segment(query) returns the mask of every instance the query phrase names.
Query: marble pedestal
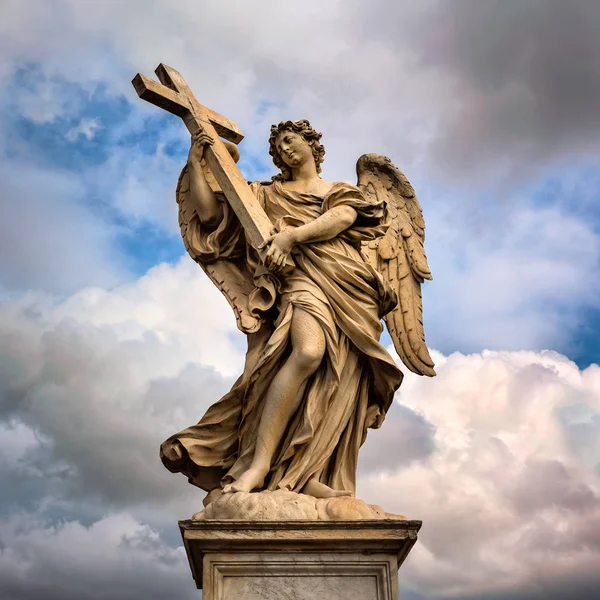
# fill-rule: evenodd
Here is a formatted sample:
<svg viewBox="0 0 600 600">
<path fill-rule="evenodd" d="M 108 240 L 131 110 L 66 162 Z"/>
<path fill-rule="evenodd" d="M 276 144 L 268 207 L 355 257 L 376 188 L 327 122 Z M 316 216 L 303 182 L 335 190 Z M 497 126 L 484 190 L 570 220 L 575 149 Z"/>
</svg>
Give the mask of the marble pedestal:
<svg viewBox="0 0 600 600">
<path fill-rule="evenodd" d="M 334 521 L 266 521 L 218 520 L 180 521 L 179 524 L 195 583 L 203 590 L 203 600 L 398 600 L 398 569 L 414 544 L 421 525 L 420 521 L 378 519 L 374 520 Z"/>
</svg>

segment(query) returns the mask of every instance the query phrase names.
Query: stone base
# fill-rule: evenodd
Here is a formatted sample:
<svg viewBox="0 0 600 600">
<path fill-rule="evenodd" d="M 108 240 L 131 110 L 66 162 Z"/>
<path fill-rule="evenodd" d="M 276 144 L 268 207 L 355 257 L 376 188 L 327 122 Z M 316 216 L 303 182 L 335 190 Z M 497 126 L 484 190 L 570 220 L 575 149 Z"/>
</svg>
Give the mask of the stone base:
<svg viewBox="0 0 600 600">
<path fill-rule="evenodd" d="M 353 520 L 406 519 L 404 516 L 387 513 L 379 506 L 370 504 L 351 496 L 318 499 L 309 495 L 282 490 L 249 493 L 241 492 L 212 495 L 204 510 L 193 515 L 192 520 L 215 520 L 274 521 L 319 520 L 323 521 L 336 520 L 349 521 Z"/>
<path fill-rule="evenodd" d="M 415 543 L 422 522 L 418 521 L 380 519 L 355 521 L 220 521 L 212 520 L 179 522 L 187 555 L 197 587 L 203 589 L 203 600 L 347 600 L 398 600 L 398 569 Z"/>
</svg>

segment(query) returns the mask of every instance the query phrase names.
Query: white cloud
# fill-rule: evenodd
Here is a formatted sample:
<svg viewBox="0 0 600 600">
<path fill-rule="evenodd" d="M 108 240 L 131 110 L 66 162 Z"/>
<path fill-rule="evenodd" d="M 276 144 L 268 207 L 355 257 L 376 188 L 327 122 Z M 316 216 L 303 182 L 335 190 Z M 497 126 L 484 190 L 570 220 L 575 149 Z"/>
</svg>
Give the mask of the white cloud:
<svg viewBox="0 0 600 600">
<path fill-rule="evenodd" d="M 57 4 L 8 2 L 3 12 L 4 72 L 9 74 L 22 65 L 40 64 L 39 90 L 22 89 L 16 103 L 24 116 L 44 115 L 43 120 L 80 113 L 65 82 L 129 99 L 134 110 L 116 134 L 143 136 L 145 118 L 159 111 L 137 98 L 129 81 L 138 70 L 149 76 L 160 61 L 180 69 L 201 101 L 237 121 L 248 136 L 242 145 L 246 166 L 258 157 L 264 163 L 253 168 L 263 178 L 269 174 L 266 140 L 270 124 L 284 118 L 309 117 L 323 133 L 327 152 L 325 178 L 353 180 L 355 159 L 365 151 L 388 153 L 413 181 L 423 203 L 428 230 L 427 250 L 436 280 L 425 286 L 425 320 L 429 343 L 444 350 L 478 350 L 485 346 L 509 349 L 554 347 L 566 351 L 584 310 L 598 303 L 598 289 L 586 283 L 598 279 L 598 239 L 585 214 L 576 217 L 572 203 L 563 202 L 561 210 L 539 210 L 530 196 L 506 178 L 496 189 L 497 175 L 515 172 L 521 164 L 532 166 L 527 178 L 555 168 L 557 159 L 584 156 L 589 149 L 589 126 L 582 130 L 579 118 L 570 130 L 568 116 L 595 110 L 592 71 L 579 98 L 574 84 L 557 90 L 552 64 L 543 57 L 552 35 L 538 31 L 532 15 L 538 14 L 561 35 L 571 35 L 574 23 L 587 22 L 583 6 L 563 16 L 558 6 L 533 3 L 531 14 L 493 4 L 464 15 L 465 4 L 451 11 L 438 2 L 385 4 L 303 2 L 302 8 L 284 3 L 210 2 L 200 11 L 196 2 L 154 3 L 150 14 L 139 2 L 63 2 Z M 82 193 L 64 206 L 52 196 L 42 207 L 29 201 L 9 220 L 15 256 L 4 265 L 8 287 L 36 287 L 64 291 L 91 284 L 106 285 L 124 280 L 107 247 L 115 228 L 80 207 Z M 146 224 L 168 237 L 178 234 L 173 191 L 183 159 L 163 151 L 168 144 L 188 136 L 176 118 L 161 135 L 158 151 L 150 156 L 128 146 L 113 148 L 107 162 L 80 175 L 82 181 L 132 229 Z M 537 98 L 547 86 L 542 117 L 514 112 L 514 91 Z M 596 64 L 594 36 L 581 38 L 591 49 L 579 63 L 560 59 L 560 73 L 581 81 L 579 70 L 569 71 L 569 65 L 580 64 L 585 74 Z M 41 258 L 29 251 L 20 232 L 27 227 L 46 243 Z M 20 182 L 38 177 L 31 165 L 10 165 Z M 528 35 L 515 40 L 511 9 L 523 18 L 520 26 Z M 549 145 L 544 133 L 551 130 L 548 114 L 554 111 L 560 118 Z M 14 206 L 27 194 L 8 191 L 4 194 Z M 464 38 L 483 47 L 464 53 Z M 59 216 L 46 226 L 48 206 Z M 491 35 L 478 37 L 479 24 Z M 492 80 L 487 95 L 482 93 L 488 77 Z M 443 171 L 449 160 L 454 166 L 450 173 Z M 453 161 L 467 160 L 459 169 Z M 533 68 L 538 79 L 527 76 Z"/>
<path fill-rule="evenodd" d="M 78 124 L 70 129 L 65 135 L 68 140 L 72 142 L 77 140 L 81 136 L 85 137 L 88 141 L 93 139 L 98 129 L 102 128 L 102 126 L 99 118 L 89 119 L 88 117 L 80 120 Z"/>
<path fill-rule="evenodd" d="M 20 114 L 27 119 L 37 124 L 53 123 L 58 118 L 66 115 L 80 108 L 78 99 L 71 98 L 65 94 L 61 87 L 60 83 L 44 79 L 40 79 L 31 89 L 26 87 L 18 90 L 18 97 L 15 103 L 18 105 Z"/>
<path fill-rule="evenodd" d="M 426 331 L 430 345 L 450 350 L 459 347 L 475 350 L 485 347 L 508 349 L 570 348 L 572 333 L 579 324 L 582 308 L 598 306 L 600 299 L 597 273 L 600 266 L 600 239 L 593 222 L 559 207 L 532 209 L 526 206 L 509 206 L 481 220 L 475 216 L 453 213 L 453 207 L 447 207 L 443 213 L 431 215 L 427 243 L 434 280 L 424 285 Z"/>
<path fill-rule="evenodd" d="M 108 291 L 97 288 L 86 289 L 61 302 L 33 294 L 4 303 L 0 319 L 2 346 L 0 397 L 2 414 L 9 424 L 22 423 L 36 435 L 38 443 L 21 461 L 47 480 L 47 492 L 60 502 L 73 502 L 77 498 L 105 506 L 135 506 L 155 515 L 171 503 L 173 512 L 177 509 L 190 514 L 197 510 L 201 496 L 181 479 L 176 480 L 159 464 L 158 446 L 166 437 L 198 420 L 209 405 L 226 392 L 243 366 L 243 345 L 234 341 L 237 330 L 230 307 L 195 264 L 188 260 L 175 266 L 159 265 L 137 282 Z"/>
<path fill-rule="evenodd" d="M 114 147 L 106 161 L 87 172 L 91 189 L 111 203 L 113 209 L 127 224 L 133 231 L 148 223 L 164 237 L 171 236 L 180 237 L 175 194 L 176 186 L 181 169 L 186 159 L 166 152 L 166 147 L 172 142 L 180 142 L 183 134 L 181 123 L 173 122 L 161 131 L 155 152 L 151 153 L 140 152 L 137 147 L 126 145 Z M 144 119 L 128 120 L 129 135 L 144 136 Z M 181 252 L 185 252 L 181 243 Z"/>
<path fill-rule="evenodd" d="M 167 545 L 150 526 L 139 523 L 129 513 L 120 513 L 104 518 L 86 527 L 75 521 L 67 521 L 54 526 L 24 515 L 18 515 L 0 523 L 0 591 L 4 600 L 26 600 L 42 597 L 52 600 L 79 600 L 83 598 L 94 600 L 128 600 L 132 598 L 158 599 L 172 597 L 193 599 L 199 597 L 190 576 L 183 547 L 175 549 Z"/>
<path fill-rule="evenodd" d="M 13 423 L 9 422 L 0 424 L 0 438 L 3 442 L 2 448 L 0 448 L 0 466 L 13 468 L 19 464 L 30 450 L 37 446 L 37 440 L 33 431 L 22 423 L 17 421 Z"/>
<path fill-rule="evenodd" d="M 175 266 L 161 265 L 136 282 L 109 290 L 85 289 L 60 302 L 35 294 L 3 304 L 0 321 L 3 353 L 1 367 L 2 446 L 8 448 L 0 462 L 1 471 L 19 487 L 4 497 L 4 535 L 13 550 L 0 556 L 9 571 L 18 559 L 24 566 L 8 580 L 18 599 L 39 595 L 37 570 L 47 565 L 43 553 L 51 544 L 74 547 L 99 538 L 99 547 L 117 548 L 121 535 L 151 527 L 161 532 L 198 510 L 202 494 L 182 477 L 169 474 L 158 461 L 158 444 L 169 435 L 194 422 L 231 384 L 242 366 L 242 351 L 232 340 L 242 340 L 228 306 L 196 266 L 186 260 Z M 408 375 L 381 431 L 371 431 L 362 452 L 358 494 L 366 500 L 425 522 L 420 538 L 401 573 L 405 587 L 428 598 L 517 598 L 542 585 L 558 590 L 592 581 L 600 566 L 600 484 L 598 480 L 600 457 L 600 367 L 594 365 L 583 371 L 565 357 L 553 352 L 485 352 L 471 355 L 434 353 L 439 375 L 431 380 Z M 107 582 L 120 581 L 120 570 L 108 549 L 104 559 L 86 554 L 79 563 L 65 550 L 63 567 L 53 561 L 48 568 L 71 573 L 71 587 L 48 580 L 66 598 L 78 596 L 80 580 L 93 585 L 96 577 L 85 565 L 94 563 Z M 146 589 L 143 579 L 158 559 L 153 552 L 136 556 L 129 589 Z M 65 526 L 52 529 L 39 521 L 55 513 L 71 516 Z M 24 507 L 32 511 L 32 533 L 15 533 L 22 528 Z M 187 569 L 181 567 L 181 581 L 191 582 Z M 164 542 L 148 534 L 169 555 Z M 90 528 L 78 523 L 97 523 Z"/>
<path fill-rule="evenodd" d="M 112 330 L 118 340 L 142 340 L 149 335 L 156 338 L 163 344 L 177 347 L 177 353 L 172 351 L 174 371 L 163 362 L 158 372 L 154 366 L 150 371 L 156 374 L 171 375 L 187 362 L 213 368 L 225 376 L 231 376 L 239 372 L 243 365 L 243 335 L 239 334 L 239 344 L 234 342 L 237 332 L 233 312 L 221 294 L 199 267 L 187 257 L 183 257 L 176 265 L 159 264 L 138 280 L 107 290 L 100 288 L 88 288 L 74 294 L 52 309 L 51 318 L 56 325 L 65 320 L 73 320 L 79 325 L 91 325 Z"/>
<path fill-rule="evenodd" d="M 413 463 L 362 474 L 357 491 L 366 499 L 424 522 L 420 540 L 402 573 L 408 586 L 429 598 L 525 597 L 537 589 L 556 590 L 544 597 L 563 598 L 563 582 L 569 580 L 574 598 L 584 598 L 577 585 L 587 586 L 600 569 L 600 449 L 594 441 L 600 436 L 600 367 L 593 365 L 582 371 L 564 356 L 551 352 L 485 352 L 481 354 L 443 356 L 435 352 L 438 374 L 433 380 L 408 375 L 399 394 L 399 401 L 431 425 L 433 450 Z M 394 452 L 390 440 L 380 452 Z M 367 443 L 378 444 L 376 431 Z M 580 444 L 582 430 L 587 432 L 587 439 Z"/>
<path fill-rule="evenodd" d="M 108 226 L 81 201 L 85 196 L 85 188 L 79 176 L 69 172 L 44 168 L 27 161 L 5 160 L 0 167 L 0 198 L 3 209 L 3 217 L 0 221 L 0 234 L 3 249 L 0 255 L 1 285 L 10 290 L 38 289 L 55 292 L 68 292 L 90 284 L 109 286 L 123 280 L 128 271 L 114 261 L 118 254 L 114 248 L 114 229 Z"/>
</svg>

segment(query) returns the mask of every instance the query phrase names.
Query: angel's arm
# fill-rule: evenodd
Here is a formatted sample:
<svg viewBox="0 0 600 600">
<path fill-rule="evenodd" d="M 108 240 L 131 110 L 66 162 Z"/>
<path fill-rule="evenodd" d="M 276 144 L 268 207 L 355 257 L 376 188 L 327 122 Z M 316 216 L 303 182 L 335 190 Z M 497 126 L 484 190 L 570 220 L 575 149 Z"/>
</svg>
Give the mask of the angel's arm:
<svg viewBox="0 0 600 600">
<path fill-rule="evenodd" d="M 299 244 L 326 241 L 334 238 L 347 229 L 356 221 L 358 214 L 354 208 L 346 205 L 341 205 L 330 209 L 314 220 L 304 225 L 294 228 L 287 229 L 272 236 L 266 240 L 264 245 L 271 244 L 265 258 L 265 263 L 268 268 L 277 271 L 282 269 L 288 255 L 294 247 Z"/>
<path fill-rule="evenodd" d="M 291 231 L 292 238 L 295 245 L 305 243 L 319 242 L 329 240 L 335 237 L 350 227 L 357 219 L 357 212 L 354 208 L 344 205 L 332 208 L 314 220 L 306 224 L 293 229 Z"/>
<path fill-rule="evenodd" d="M 200 131 L 192 136 L 192 143 L 188 157 L 188 165 L 190 188 L 190 196 L 199 218 L 202 224 L 208 228 L 216 228 L 223 218 L 223 211 L 222 206 L 207 181 L 201 163 L 205 146 L 213 143 L 212 138 Z"/>
</svg>

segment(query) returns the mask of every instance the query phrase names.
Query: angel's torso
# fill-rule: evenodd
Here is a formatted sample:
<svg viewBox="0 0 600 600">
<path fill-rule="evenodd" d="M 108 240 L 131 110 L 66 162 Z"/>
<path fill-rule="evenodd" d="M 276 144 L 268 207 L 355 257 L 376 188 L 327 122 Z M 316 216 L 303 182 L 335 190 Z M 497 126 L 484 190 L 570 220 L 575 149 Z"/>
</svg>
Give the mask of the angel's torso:
<svg viewBox="0 0 600 600">
<path fill-rule="evenodd" d="M 333 206 L 345 203 L 343 197 L 358 196 L 364 205 L 366 202 L 361 191 L 355 186 L 346 182 L 323 182 L 319 189 L 311 192 L 297 191 L 291 186 L 275 181 L 271 183 L 254 182 L 251 187 L 277 231 L 301 226 L 317 219 Z M 379 289 L 378 274 L 365 259 L 360 249 L 361 245 L 358 240 L 352 240 L 343 231 L 340 235 L 324 241 L 306 244 L 303 251 L 312 255 L 319 254 L 325 261 L 320 268 L 326 263 L 333 266 L 337 263 L 351 261 L 353 272 L 371 287 Z"/>
<path fill-rule="evenodd" d="M 258 198 L 270 219 L 279 231 L 286 227 L 294 227 L 309 223 L 323 214 L 324 199 L 342 183 L 322 182 L 306 191 L 301 191 L 292 185 L 275 182 L 271 184 L 253 184 Z"/>
<path fill-rule="evenodd" d="M 325 181 L 320 178 L 309 182 L 299 181 L 287 181 L 280 184 L 282 188 L 288 191 L 298 193 L 303 193 L 317 196 L 323 198 L 327 195 L 335 184 L 335 182 L 331 182 Z"/>
</svg>

